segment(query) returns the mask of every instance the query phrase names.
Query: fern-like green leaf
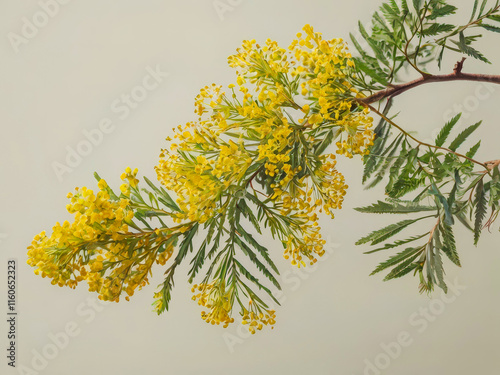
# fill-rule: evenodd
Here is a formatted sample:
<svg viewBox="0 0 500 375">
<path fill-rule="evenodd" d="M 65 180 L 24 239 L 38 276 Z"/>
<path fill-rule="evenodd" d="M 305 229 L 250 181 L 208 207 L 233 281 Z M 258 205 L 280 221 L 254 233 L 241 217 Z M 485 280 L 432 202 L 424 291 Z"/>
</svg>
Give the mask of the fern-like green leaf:
<svg viewBox="0 0 500 375">
<path fill-rule="evenodd" d="M 384 241 L 393 236 L 397 234 L 409 226 L 427 217 L 421 217 L 423 218 L 405 220 L 385 227 L 381 229 L 375 231 L 357 241 L 355 245 L 359 245 L 371 242 L 371 245 L 375 245 Z"/>
<path fill-rule="evenodd" d="M 408 248 L 390 258 L 386 261 L 381 263 L 370 275 L 373 275 L 384 270 L 389 267 L 396 265 L 403 261 L 404 261 L 413 256 L 422 252 L 425 247 L 411 247 L 413 248 Z"/>
<path fill-rule="evenodd" d="M 383 280 L 384 281 L 388 281 L 392 279 L 394 279 L 402 277 L 418 267 L 418 264 L 414 263 L 415 259 L 421 254 L 417 253 L 395 267 L 391 271 L 388 275 L 387 274 Z"/>
<path fill-rule="evenodd" d="M 489 64 L 491 63 L 482 53 L 467 44 L 466 41 L 463 31 L 459 33 L 459 41 L 454 43 L 459 47 L 460 50 L 470 56 Z"/>
<path fill-rule="evenodd" d="M 467 157 L 469 158 L 473 158 L 476 154 L 480 147 L 481 143 L 481 141 L 477 141 L 479 142 L 477 143 L 472 147 L 471 148 L 466 154 Z"/>
<path fill-rule="evenodd" d="M 378 202 L 366 207 L 354 208 L 359 212 L 367 213 L 388 214 L 404 214 L 420 212 L 427 211 L 434 211 L 437 209 L 434 207 L 421 205 L 417 203 L 404 201 L 393 200 L 389 202 L 379 201 Z"/>
<path fill-rule="evenodd" d="M 369 251 L 368 251 L 363 254 L 371 254 L 380 251 L 395 248 L 400 246 L 406 244 L 413 242 L 422 238 L 428 235 L 430 233 L 424 233 L 424 234 L 416 236 L 414 236 L 404 240 L 398 240 L 393 243 L 386 244 L 382 247 Z"/>
<path fill-rule="evenodd" d="M 277 280 L 274 276 L 267 268 L 257 257 L 257 256 L 248 245 L 239 238 L 235 236 L 235 241 L 243 252 L 244 252 L 262 273 L 279 289 L 281 290 L 281 286 Z"/>
<path fill-rule="evenodd" d="M 450 24 L 441 24 L 435 23 L 423 30 L 422 29 L 421 35 L 426 36 L 435 36 L 442 33 L 449 32 L 455 29 L 455 26 Z"/>
<path fill-rule="evenodd" d="M 455 151 L 460 147 L 475 130 L 481 125 L 482 121 L 479 121 L 479 122 L 475 124 L 470 126 L 461 132 L 453 141 L 449 146 L 450 150 Z"/>
<path fill-rule="evenodd" d="M 448 4 L 439 7 L 435 7 L 432 11 L 430 16 L 427 17 L 427 19 L 434 20 L 438 18 L 447 16 L 455 13 L 457 9 L 456 7 Z"/>
<path fill-rule="evenodd" d="M 475 210 L 474 233 L 474 244 L 477 245 L 480 237 L 483 226 L 483 222 L 486 216 L 487 210 L 487 203 L 486 192 L 485 192 L 483 180 L 481 179 L 478 184 L 476 188 L 475 203 Z"/>
<path fill-rule="evenodd" d="M 275 264 L 272 260 L 269 255 L 268 249 L 258 243 L 252 235 L 245 230 L 242 226 L 238 224 L 237 227 L 240 234 L 242 235 L 246 242 L 253 246 L 261 255 L 272 269 L 279 275 L 279 273 L 278 269 Z"/>
<path fill-rule="evenodd" d="M 487 30 L 490 31 L 500 33 L 500 27 L 492 25 L 482 23 L 481 26 L 482 27 Z"/>
<path fill-rule="evenodd" d="M 453 128 L 458 122 L 461 117 L 462 113 L 460 113 L 455 116 L 448 122 L 445 125 L 441 130 L 437 137 L 436 136 L 435 145 L 439 147 L 443 146 L 450 133 Z"/>
<path fill-rule="evenodd" d="M 459 257 L 456 246 L 455 238 L 453 232 L 453 228 L 447 224 L 443 223 L 439 228 L 441 233 L 443 237 L 443 241 L 441 249 L 454 264 L 461 267 L 461 263 Z"/>
</svg>

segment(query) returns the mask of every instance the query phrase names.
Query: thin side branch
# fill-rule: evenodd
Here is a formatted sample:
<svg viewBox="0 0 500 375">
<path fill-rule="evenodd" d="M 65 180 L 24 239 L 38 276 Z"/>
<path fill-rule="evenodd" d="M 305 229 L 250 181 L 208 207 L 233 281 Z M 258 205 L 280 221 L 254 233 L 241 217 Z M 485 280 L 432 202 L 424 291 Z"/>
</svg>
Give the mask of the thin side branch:
<svg viewBox="0 0 500 375">
<path fill-rule="evenodd" d="M 465 159 L 484 168 L 488 174 L 490 170 L 487 164 L 483 163 L 451 150 L 449 148 L 432 145 L 421 141 L 416 138 L 402 128 L 382 113 L 372 106 L 368 104 L 363 104 L 366 106 L 372 111 L 377 114 L 387 122 L 396 128 L 401 132 L 414 141 L 420 145 L 426 147 L 442 150 L 455 155 L 458 157 Z"/>
</svg>

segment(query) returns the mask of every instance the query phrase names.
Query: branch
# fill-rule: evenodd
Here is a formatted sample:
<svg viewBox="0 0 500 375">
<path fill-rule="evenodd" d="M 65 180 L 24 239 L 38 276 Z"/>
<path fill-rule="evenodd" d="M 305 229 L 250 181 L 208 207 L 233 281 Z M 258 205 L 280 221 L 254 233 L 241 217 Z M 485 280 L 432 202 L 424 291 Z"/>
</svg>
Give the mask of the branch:
<svg viewBox="0 0 500 375">
<path fill-rule="evenodd" d="M 372 106 L 368 104 L 363 104 L 384 119 L 387 122 L 396 128 L 405 135 L 417 143 L 421 146 L 432 148 L 438 150 L 442 150 L 455 155 L 458 157 L 465 159 L 484 168 L 487 174 L 491 169 L 487 166 L 497 161 L 487 162 L 490 164 L 480 162 L 464 155 L 451 150 L 449 148 L 432 145 L 421 141 L 416 138 L 410 134 L 390 119 L 388 118 L 382 113 Z"/>
<path fill-rule="evenodd" d="M 500 84 L 500 75 L 492 75 L 478 74 L 462 73 L 464 58 L 459 63 L 458 61 L 453 73 L 445 75 L 426 75 L 413 81 L 399 85 L 394 85 L 365 98 L 357 100 L 361 103 L 366 104 L 371 104 L 382 100 L 386 98 L 392 98 L 401 94 L 411 89 L 425 84 L 439 82 L 462 81 L 469 81 L 484 82 Z"/>
</svg>

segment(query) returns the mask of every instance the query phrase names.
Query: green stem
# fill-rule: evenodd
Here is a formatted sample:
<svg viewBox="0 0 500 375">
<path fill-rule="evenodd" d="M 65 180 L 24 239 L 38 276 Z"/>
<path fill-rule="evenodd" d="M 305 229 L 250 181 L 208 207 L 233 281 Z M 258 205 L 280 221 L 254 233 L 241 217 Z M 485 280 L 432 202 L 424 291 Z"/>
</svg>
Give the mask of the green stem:
<svg viewBox="0 0 500 375">
<path fill-rule="evenodd" d="M 399 130 L 403 134 L 417 143 L 421 146 L 429 147 L 430 148 L 442 150 L 455 155 L 459 157 L 467 160 L 484 168 L 489 172 L 489 169 L 485 163 L 482 163 L 466 156 L 451 150 L 451 149 L 443 147 L 432 145 L 421 141 L 416 138 L 402 128 L 390 119 L 385 116 L 385 115 L 369 104 L 365 104 L 362 102 L 364 105 L 384 119 L 387 122 Z"/>
</svg>

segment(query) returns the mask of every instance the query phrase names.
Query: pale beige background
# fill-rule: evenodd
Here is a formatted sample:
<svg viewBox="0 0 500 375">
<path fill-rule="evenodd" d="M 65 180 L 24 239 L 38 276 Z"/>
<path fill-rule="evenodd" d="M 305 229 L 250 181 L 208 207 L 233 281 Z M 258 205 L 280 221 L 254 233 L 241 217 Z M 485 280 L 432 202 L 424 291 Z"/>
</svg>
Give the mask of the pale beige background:
<svg viewBox="0 0 500 375">
<path fill-rule="evenodd" d="M 408 332 L 412 341 L 382 374 L 437 375 L 498 374 L 499 364 L 500 267 L 499 234 L 485 235 L 478 249 L 471 244 L 470 234 L 458 233 L 463 269 L 447 264 L 447 276 L 465 286 L 453 303 L 441 304 L 417 293 L 417 281 L 409 276 L 398 282 L 382 283 L 381 277 L 367 277 L 373 267 L 387 255 L 362 255 L 365 249 L 352 245 L 360 235 L 390 221 L 357 213 L 351 209 L 384 196 L 381 189 L 365 192 L 360 185 L 360 160 L 341 164 L 351 186 L 344 209 L 333 222 L 323 222 L 333 253 L 312 273 L 291 274 L 290 264 L 282 260 L 280 246 L 268 241 L 282 270 L 284 291 L 276 329 L 247 338 L 238 333 L 237 326 L 225 330 L 205 324 L 183 278 L 187 267 L 179 271 L 170 312 L 158 318 L 151 310 L 152 295 L 161 272 L 157 272 L 152 284 L 130 301 L 94 309 L 85 305 L 91 296 L 83 285 L 75 291 L 51 286 L 48 281 L 35 276 L 26 264 L 26 249 L 33 235 L 67 218 L 65 194 L 76 186 L 95 185 L 92 175 L 95 169 L 115 185 L 125 166 L 138 167 L 142 173 L 154 179 L 153 167 L 172 127 L 194 118 L 192 102 L 200 87 L 213 82 L 228 84 L 234 77 L 225 60 L 245 38 L 261 40 L 271 37 L 286 46 L 303 24 L 310 23 L 328 37 L 348 37 L 348 32 L 356 29 L 357 19 L 367 20 L 380 1 L 221 0 L 231 8 L 219 18 L 212 0 L 138 1 L 73 0 L 64 5 L 40 32 L 15 52 L 8 39 L 8 32 L 20 33 L 24 17 L 30 19 L 40 8 L 35 1 L 1 0 L 0 7 L 0 100 L 1 218 L 0 292 L 5 295 L 6 258 L 13 257 L 19 259 L 19 322 L 18 363 L 31 368 L 34 352 L 41 352 L 51 344 L 50 335 L 61 333 L 70 321 L 77 325 L 77 334 L 39 374 L 223 374 L 363 374 L 366 360 L 373 361 L 382 352 L 381 344 L 395 341 L 401 332 Z M 418 129 L 421 138 L 430 138 L 448 115 L 465 102 L 469 123 L 483 118 L 481 160 L 500 158 L 498 124 L 500 89 L 489 93 L 474 83 L 452 83 L 441 86 L 422 87 L 398 99 L 398 108 L 405 108 L 399 122 L 409 129 Z M 115 127 L 60 183 L 51 164 L 64 161 L 67 147 L 75 148 L 84 138 L 82 131 L 96 129 L 103 118 L 111 118 Z M 141 83 L 148 67 L 157 67 L 171 74 L 125 119 L 119 119 L 110 104 Z M 487 35 L 487 53 L 494 65 L 488 66 L 467 59 L 466 71 L 500 72 L 499 35 Z M 431 306 L 439 309 L 421 334 L 414 315 Z M 0 374 L 19 373 L 8 368 L 3 354 Z M 0 336 L 2 354 L 7 342 L 4 323 Z M 451 1 L 470 10 L 472 0 Z M 452 68 L 454 59 L 445 62 L 446 71 Z"/>
</svg>

